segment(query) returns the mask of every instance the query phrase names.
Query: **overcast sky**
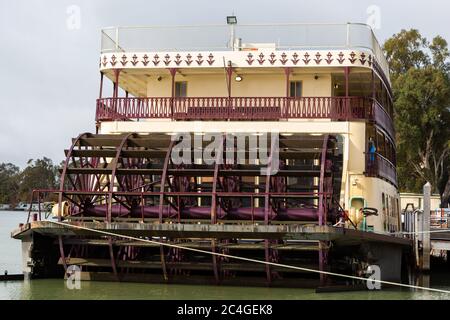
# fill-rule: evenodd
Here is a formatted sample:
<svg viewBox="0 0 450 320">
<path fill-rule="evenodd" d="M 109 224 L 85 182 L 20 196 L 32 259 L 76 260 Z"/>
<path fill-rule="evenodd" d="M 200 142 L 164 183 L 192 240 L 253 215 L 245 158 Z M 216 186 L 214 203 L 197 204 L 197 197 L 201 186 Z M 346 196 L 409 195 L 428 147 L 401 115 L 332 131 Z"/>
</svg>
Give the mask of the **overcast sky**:
<svg viewBox="0 0 450 320">
<path fill-rule="evenodd" d="M 312 22 L 367 22 L 369 15 L 366 10 L 374 4 L 380 8 L 380 28 L 376 32 L 380 42 L 404 28 L 416 28 L 429 38 L 439 34 L 450 40 L 449 2 L 441 0 L 420 1 L 416 0 L 380 0 L 376 1 L 324 0 L 319 1 L 267 0 L 252 1 L 238 0 L 215 1 L 211 0 L 185 0 L 159 1 L 137 0 L 70 0 L 0 0 L 0 162 L 11 162 L 23 167 L 28 160 L 48 156 L 58 164 L 64 157 L 63 150 L 68 148 L 72 138 L 83 132 L 94 132 L 95 100 L 98 94 L 99 84 L 98 66 L 100 45 L 100 28 L 108 26 L 135 25 L 223 24 L 225 16 L 234 11 L 241 23 Z M 73 5 L 80 7 L 80 28 L 73 30 L 67 27 L 67 21 L 70 17 L 66 10 Z"/>
</svg>

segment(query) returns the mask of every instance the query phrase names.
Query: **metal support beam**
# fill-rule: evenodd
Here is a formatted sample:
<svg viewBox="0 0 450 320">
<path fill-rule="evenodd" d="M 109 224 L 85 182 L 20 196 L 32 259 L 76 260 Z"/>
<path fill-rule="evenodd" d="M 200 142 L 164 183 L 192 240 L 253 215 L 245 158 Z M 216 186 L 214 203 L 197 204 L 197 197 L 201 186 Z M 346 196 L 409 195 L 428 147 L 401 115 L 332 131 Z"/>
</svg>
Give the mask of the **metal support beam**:
<svg viewBox="0 0 450 320">
<path fill-rule="evenodd" d="M 223 157 L 224 147 L 224 136 L 221 136 L 220 145 L 220 147 L 217 153 L 215 161 L 214 177 L 212 189 L 211 216 L 211 223 L 216 225 L 217 221 L 217 188 L 219 177 L 219 166 L 221 165 Z"/>
<path fill-rule="evenodd" d="M 111 163 L 112 167 L 112 171 L 110 180 L 108 201 L 107 216 L 107 221 L 111 223 L 112 217 L 112 205 L 113 199 L 114 185 L 116 177 L 117 169 L 120 156 L 127 143 L 129 138 L 135 134 L 131 133 L 125 136 L 116 150 L 116 155 L 112 162 Z"/>
<path fill-rule="evenodd" d="M 58 195 L 58 221 L 61 222 L 62 220 L 62 211 L 63 193 L 65 189 L 65 180 L 67 176 L 67 172 L 72 155 L 75 148 L 78 144 L 80 140 L 84 137 L 88 135 L 88 133 L 84 133 L 80 135 L 73 141 L 72 145 L 67 154 L 62 173 L 61 172 L 60 187 L 60 192 Z"/>
<path fill-rule="evenodd" d="M 167 281 L 168 281 L 168 276 L 166 263 L 165 258 L 164 246 L 162 244 L 160 247 L 160 256 L 163 273 L 164 280 Z M 162 238 L 160 241 L 163 242 Z"/>
<path fill-rule="evenodd" d="M 170 68 L 169 70 L 171 77 L 171 104 L 170 102 L 171 109 L 171 113 L 172 121 L 174 118 L 174 105 L 176 92 L 175 91 L 175 77 L 178 70 L 177 68 Z"/>
<path fill-rule="evenodd" d="M 319 241 L 319 270 L 323 272 L 324 271 L 328 271 L 328 246 L 327 242 L 323 241 Z M 328 277 L 326 274 L 321 273 L 320 276 L 320 285 L 324 287 L 327 283 Z"/>
<path fill-rule="evenodd" d="M 100 82 L 99 95 L 99 99 L 102 99 L 103 95 L 103 88 L 104 80 L 104 76 L 103 72 L 100 72 Z M 100 130 L 100 120 L 99 122 L 97 118 L 96 125 L 96 134 L 98 134 Z M 96 103 L 99 104 L 99 102 Z M 98 105 L 97 108 L 99 107 Z"/>
<path fill-rule="evenodd" d="M 217 256 L 215 255 L 213 255 L 213 268 L 216 284 L 219 284 L 220 282 L 219 269 Z M 211 242 L 211 249 L 213 253 L 216 253 L 216 239 L 212 239 Z"/>
<path fill-rule="evenodd" d="M 349 96 L 349 79 L 350 71 L 350 67 L 344 67 L 345 81 L 345 95 L 347 99 Z"/>
<path fill-rule="evenodd" d="M 62 261 L 63 263 L 64 269 L 67 273 L 67 265 L 65 256 L 64 247 L 62 236 L 58 236 L 58 240 L 60 255 Z"/>
<path fill-rule="evenodd" d="M 349 120 L 349 119 L 351 112 L 350 108 L 349 89 L 349 81 L 350 69 L 349 67 L 345 67 L 344 69 L 345 79 L 345 100 L 346 113 L 345 120 Z"/>
<path fill-rule="evenodd" d="M 114 85 L 114 92 L 113 96 L 114 98 L 118 98 L 119 82 L 121 69 L 114 69 L 114 74 L 115 78 Z"/>
<path fill-rule="evenodd" d="M 164 164 L 162 176 L 161 181 L 160 193 L 159 214 L 159 223 L 162 224 L 163 222 L 163 214 L 164 198 L 165 186 L 167 178 L 168 169 L 172 150 L 175 144 L 175 140 L 172 138 L 166 154 Z M 168 276 L 166 263 L 165 258 L 164 246 L 162 244 L 160 247 L 160 256 L 163 274 L 164 280 L 168 282 Z M 163 241 L 163 239 L 160 240 Z"/>
<path fill-rule="evenodd" d="M 228 93 L 228 98 L 231 98 L 232 92 L 232 77 L 234 70 L 230 62 L 229 64 L 226 68 L 227 76 L 227 81 L 228 87 L 227 85 Z"/>
<path fill-rule="evenodd" d="M 270 243 L 268 239 L 265 239 L 264 243 L 265 247 L 265 261 L 267 262 L 271 262 L 270 259 Z M 272 275 L 271 266 L 267 264 L 265 266 L 267 283 L 270 285 L 272 281 Z"/>
<path fill-rule="evenodd" d="M 276 139 L 272 139 L 271 143 L 271 147 L 269 161 L 267 168 L 266 178 L 265 191 L 265 209 L 264 214 L 265 212 L 265 217 L 264 221 L 266 225 L 269 224 L 269 218 L 271 209 L 270 202 L 270 197 L 269 195 L 271 187 L 271 182 L 272 174 L 271 176 L 272 168 L 273 157 L 274 153 Z"/>
<path fill-rule="evenodd" d="M 326 214 L 324 206 L 325 204 L 325 199 L 324 195 L 325 189 L 325 177 L 326 163 L 327 153 L 328 147 L 329 135 L 326 135 L 324 139 L 321 157 L 321 168 L 319 186 L 319 221 L 319 225 L 322 226 L 326 224 Z"/>
<path fill-rule="evenodd" d="M 290 97 L 290 76 L 292 72 L 292 68 L 290 67 L 285 67 L 284 70 L 286 78 L 286 93 L 285 108 L 284 116 L 287 120 L 288 119 L 289 109 L 288 111 L 289 104 L 290 102 L 288 98 Z"/>
<path fill-rule="evenodd" d="M 272 169 L 273 157 L 275 148 L 275 144 L 276 140 L 272 138 L 269 162 L 267 167 L 265 193 L 265 214 L 264 221 L 267 226 L 270 222 L 270 215 L 271 211 L 270 198 L 269 194 L 271 189 L 271 182 L 272 174 L 271 176 Z M 265 261 L 270 263 L 270 244 L 268 239 L 265 239 Z M 271 269 L 270 265 L 266 264 L 266 275 L 268 284 L 270 284 L 272 280 Z"/>
<path fill-rule="evenodd" d="M 101 77 L 100 78 L 100 84 L 99 95 L 99 99 L 102 99 L 103 95 L 103 87 L 104 79 L 104 75 L 101 71 L 100 73 Z"/>
<path fill-rule="evenodd" d="M 222 135 L 221 137 L 219 151 L 218 149 L 215 161 L 214 177 L 212 190 L 211 209 L 211 223 L 216 225 L 217 221 L 217 188 L 219 177 L 219 167 L 223 161 L 222 162 L 223 157 L 224 147 L 224 136 Z M 220 281 L 218 262 L 217 256 L 213 255 L 212 257 L 213 261 L 214 274 L 217 285 Z M 213 253 L 217 252 L 216 251 L 216 239 L 211 239 L 211 248 Z"/>
<path fill-rule="evenodd" d="M 371 79 L 371 83 L 372 97 L 375 101 L 376 98 L 376 90 L 375 73 L 372 69 Z"/>
<path fill-rule="evenodd" d="M 163 223 L 163 216 L 164 198 L 165 186 L 168 174 L 168 170 L 169 164 L 171 157 L 172 150 L 175 144 L 175 140 L 173 139 L 172 139 L 167 151 L 165 158 L 163 170 L 162 174 L 160 191 L 159 208 L 159 223 Z"/>
<path fill-rule="evenodd" d="M 111 237 L 108 237 L 108 245 L 110 257 L 111 263 L 112 268 L 113 272 L 119 282 L 119 277 L 118 275 L 116 263 L 114 255 L 113 244 L 112 244 L 113 242 Z"/>
</svg>

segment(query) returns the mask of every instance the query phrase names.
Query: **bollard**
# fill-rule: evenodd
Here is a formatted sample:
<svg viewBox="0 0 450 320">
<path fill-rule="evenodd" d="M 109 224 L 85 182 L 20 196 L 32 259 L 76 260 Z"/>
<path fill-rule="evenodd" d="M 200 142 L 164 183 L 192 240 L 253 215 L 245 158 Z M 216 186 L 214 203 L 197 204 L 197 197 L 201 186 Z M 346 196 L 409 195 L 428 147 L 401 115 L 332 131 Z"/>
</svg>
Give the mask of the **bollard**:
<svg viewBox="0 0 450 320">
<path fill-rule="evenodd" d="M 422 271 L 430 271 L 430 257 L 431 247 L 430 232 L 429 234 L 430 228 L 430 223 L 431 201 L 431 185 L 428 181 L 423 188 L 423 192 L 424 198 L 423 203 L 422 232 L 423 230 L 422 237 L 422 246 L 423 250 L 422 265 Z"/>
<path fill-rule="evenodd" d="M 35 213 L 33 215 L 33 222 L 39 221 L 38 220 L 38 215 L 39 214 Z"/>
</svg>

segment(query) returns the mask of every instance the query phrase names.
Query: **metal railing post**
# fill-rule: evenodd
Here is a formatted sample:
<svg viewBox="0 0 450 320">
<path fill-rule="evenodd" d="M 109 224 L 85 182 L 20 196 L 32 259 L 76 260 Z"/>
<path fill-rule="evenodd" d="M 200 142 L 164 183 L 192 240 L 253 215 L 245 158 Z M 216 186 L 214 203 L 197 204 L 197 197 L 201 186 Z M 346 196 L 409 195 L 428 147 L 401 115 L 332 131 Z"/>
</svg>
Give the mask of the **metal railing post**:
<svg viewBox="0 0 450 320">
<path fill-rule="evenodd" d="M 116 51 L 118 51 L 120 46 L 119 45 L 119 30 L 118 26 L 115 30 L 115 47 Z"/>
<path fill-rule="evenodd" d="M 346 47 L 349 48 L 350 46 L 350 25 L 352 24 L 348 23 L 347 22 L 346 29 Z"/>
</svg>

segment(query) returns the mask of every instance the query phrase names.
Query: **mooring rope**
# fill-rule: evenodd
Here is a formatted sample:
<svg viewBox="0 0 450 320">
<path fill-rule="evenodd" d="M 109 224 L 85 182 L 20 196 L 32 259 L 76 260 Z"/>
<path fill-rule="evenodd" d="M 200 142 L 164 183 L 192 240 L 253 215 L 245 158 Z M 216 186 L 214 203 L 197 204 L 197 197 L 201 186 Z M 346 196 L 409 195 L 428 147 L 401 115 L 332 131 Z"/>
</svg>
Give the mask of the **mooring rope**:
<svg viewBox="0 0 450 320">
<path fill-rule="evenodd" d="M 432 230 L 426 231 L 408 232 L 399 232 L 389 233 L 392 235 L 411 235 L 426 234 L 441 233 L 445 233 L 450 232 L 450 229 L 441 229 L 439 230 Z"/>
<path fill-rule="evenodd" d="M 181 246 L 173 244 L 161 242 L 153 240 L 139 238 L 131 236 L 116 234 L 111 232 L 98 230 L 71 224 L 53 221 L 47 221 L 54 224 L 74 229 L 82 230 L 115 237 L 149 243 L 157 245 L 186 250 L 188 251 L 206 254 L 238 260 L 285 268 L 326 275 L 363 281 L 365 282 L 369 281 L 382 284 L 426 291 L 448 294 L 450 294 L 450 291 L 446 290 L 424 287 L 393 282 L 348 275 L 325 271 L 288 265 L 272 262 L 264 261 L 215 252 Z"/>
</svg>

